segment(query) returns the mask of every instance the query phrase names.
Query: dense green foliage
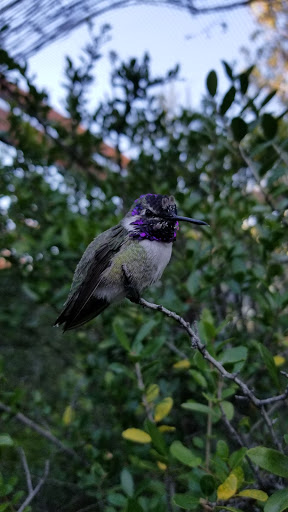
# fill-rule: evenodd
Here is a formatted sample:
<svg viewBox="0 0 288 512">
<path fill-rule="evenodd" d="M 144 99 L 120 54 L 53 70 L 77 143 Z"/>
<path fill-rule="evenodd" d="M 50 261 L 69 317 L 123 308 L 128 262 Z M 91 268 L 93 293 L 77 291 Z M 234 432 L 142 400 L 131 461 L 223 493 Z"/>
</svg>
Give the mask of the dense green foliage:
<svg viewBox="0 0 288 512">
<path fill-rule="evenodd" d="M 180 214 L 205 219 L 212 227 L 198 229 L 182 224 L 171 260 L 160 284 L 148 290 L 144 296 L 177 312 L 190 322 L 197 318 L 200 336 L 210 353 L 232 373 L 238 373 L 260 399 L 284 393 L 288 378 L 279 371 L 285 369 L 288 343 L 287 240 L 288 185 L 287 176 L 288 146 L 286 117 L 270 113 L 272 95 L 249 86 L 250 69 L 238 76 L 226 63 L 225 68 L 231 84 L 225 94 L 219 93 L 216 74 L 212 70 L 207 79 L 207 91 L 200 110 L 171 112 L 159 94 L 163 85 L 177 77 L 177 68 L 162 78 L 152 78 L 148 57 L 123 64 L 114 56 L 112 74 L 113 97 L 91 113 L 85 105 L 94 63 L 99 57 L 98 39 L 84 56 L 79 68 L 68 59 L 66 73 L 66 111 L 72 120 L 71 129 L 49 122 L 49 109 L 42 105 L 47 96 L 33 87 L 25 70 L 2 53 L 2 71 L 8 80 L 25 79 L 29 94 L 20 110 L 11 102 L 12 135 L 17 141 L 17 151 L 1 148 L 1 210 L 1 298 L 0 310 L 2 367 L 1 396 L 2 412 L 0 510 L 17 511 L 27 495 L 25 475 L 18 448 L 24 449 L 35 486 L 43 472 L 46 459 L 50 461 L 50 472 L 43 487 L 25 510 L 59 512 L 93 511 L 116 512 L 161 512 L 183 510 L 231 510 L 276 512 L 287 509 L 287 457 L 278 450 L 286 450 L 287 414 L 282 400 L 267 405 L 266 410 L 273 424 L 269 430 L 260 411 L 245 398 L 235 383 L 224 379 L 191 348 L 188 336 L 173 320 L 126 301 L 105 311 L 99 318 L 79 329 L 65 334 L 51 327 L 67 295 L 77 261 L 93 237 L 118 222 L 137 196 L 150 192 L 175 195 Z M 117 161 L 101 167 L 95 155 L 103 139 L 118 149 Z M 64 449 L 22 422 L 18 411 L 58 438 Z M 128 149 L 138 156 L 123 170 L 120 153 Z M 34 118 L 43 128 L 43 137 L 28 122 Z M 78 130 L 81 122 L 88 128 L 84 133 Z"/>
</svg>

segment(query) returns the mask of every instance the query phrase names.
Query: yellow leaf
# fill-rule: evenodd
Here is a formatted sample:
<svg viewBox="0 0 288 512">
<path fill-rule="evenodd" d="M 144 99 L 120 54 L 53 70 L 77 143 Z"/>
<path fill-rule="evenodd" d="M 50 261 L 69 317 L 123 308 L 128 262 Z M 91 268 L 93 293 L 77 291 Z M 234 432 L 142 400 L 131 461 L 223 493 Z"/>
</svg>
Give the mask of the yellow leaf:
<svg viewBox="0 0 288 512">
<path fill-rule="evenodd" d="M 160 470 L 165 471 L 167 469 L 167 465 L 159 461 L 157 461 L 157 465 Z"/>
<path fill-rule="evenodd" d="M 190 368 L 190 361 L 187 359 L 182 359 L 184 360 L 179 361 L 174 364 L 173 363 L 173 368 L 183 370 L 181 369 L 186 369 Z"/>
<path fill-rule="evenodd" d="M 129 428 L 122 432 L 122 437 L 125 439 L 135 442 L 144 444 L 149 443 L 151 442 L 151 438 L 149 434 L 148 434 L 144 431 L 140 429 L 134 428 Z"/>
<path fill-rule="evenodd" d="M 173 432 L 177 429 L 173 426 L 166 425 L 162 425 L 158 427 L 158 430 L 162 433 L 169 432 Z"/>
<path fill-rule="evenodd" d="M 283 365 L 285 362 L 285 358 L 283 356 L 277 355 L 273 357 L 275 365 L 278 367 Z"/>
<path fill-rule="evenodd" d="M 161 401 L 155 408 L 155 412 L 154 417 L 155 422 L 158 422 L 168 415 L 173 405 L 173 400 L 171 397 L 167 397 Z"/>
<path fill-rule="evenodd" d="M 69 426 L 73 420 L 74 418 L 74 411 L 71 405 L 68 405 L 65 410 L 62 417 L 62 421 L 65 426 Z"/>
<path fill-rule="evenodd" d="M 217 491 L 217 499 L 220 500 L 227 500 L 232 497 L 236 493 L 237 489 L 237 478 L 232 472 L 218 488 Z"/>
<path fill-rule="evenodd" d="M 149 403 L 152 402 L 158 397 L 159 393 L 159 386 L 156 384 L 151 384 L 147 389 L 146 394 L 146 398 Z"/>
<path fill-rule="evenodd" d="M 256 499 L 257 500 L 265 502 L 268 498 L 268 495 L 263 491 L 255 489 L 247 489 L 238 493 L 238 497 L 239 496 Z"/>
<path fill-rule="evenodd" d="M 239 488 L 242 484 L 244 481 L 244 474 L 243 470 L 240 466 L 236 466 L 231 473 L 232 474 L 237 478 L 237 488 Z"/>
</svg>

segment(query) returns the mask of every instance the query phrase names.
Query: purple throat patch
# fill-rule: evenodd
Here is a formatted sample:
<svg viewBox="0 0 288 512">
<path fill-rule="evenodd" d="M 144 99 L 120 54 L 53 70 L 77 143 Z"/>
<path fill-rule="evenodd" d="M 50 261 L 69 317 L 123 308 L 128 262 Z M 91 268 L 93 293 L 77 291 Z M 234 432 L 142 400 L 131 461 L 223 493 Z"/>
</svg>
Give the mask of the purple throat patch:
<svg viewBox="0 0 288 512">
<path fill-rule="evenodd" d="M 135 231 L 130 232 L 129 237 L 138 240 L 147 240 L 168 243 L 175 242 L 177 236 L 177 232 L 179 229 L 179 223 L 177 220 L 174 225 L 174 223 L 168 223 L 162 227 L 164 229 L 159 229 L 153 233 L 153 224 L 152 226 L 146 223 L 145 224 L 143 219 L 138 219 L 131 224 L 136 226 Z"/>
</svg>

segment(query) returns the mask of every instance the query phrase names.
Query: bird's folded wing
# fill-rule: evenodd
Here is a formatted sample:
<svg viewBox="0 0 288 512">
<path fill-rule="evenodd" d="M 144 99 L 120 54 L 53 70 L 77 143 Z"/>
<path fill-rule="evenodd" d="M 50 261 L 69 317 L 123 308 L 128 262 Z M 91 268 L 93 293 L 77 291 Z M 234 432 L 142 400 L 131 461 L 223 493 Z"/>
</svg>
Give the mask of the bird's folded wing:
<svg viewBox="0 0 288 512">
<path fill-rule="evenodd" d="M 85 276 L 78 286 L 73 285 L 70 294 L 63 310 L 57 319 L 54 325 L 59 325 L 65 322 L 70 322 L 73 318 L 73 324 L 89 300 L 94 291 L 101 281 L 101 277 L 105 269 L 110 266 L 113 257 L 121 248 L 127 236 L 127 230 L 120 224 L 110 229 L 104 244 L 98 244 L 95 249 L 87 268 Z"/>
</svg>

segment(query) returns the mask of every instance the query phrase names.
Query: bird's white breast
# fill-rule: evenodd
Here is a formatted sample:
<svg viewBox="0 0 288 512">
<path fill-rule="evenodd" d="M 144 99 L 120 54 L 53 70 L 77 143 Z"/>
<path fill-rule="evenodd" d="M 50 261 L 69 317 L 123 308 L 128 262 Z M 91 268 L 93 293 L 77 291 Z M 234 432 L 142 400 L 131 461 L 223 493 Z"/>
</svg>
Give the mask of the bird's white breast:
<svg viewBox="0 0 288 512">
<path fill-rule="evenodd" d="M 158 281 L 161 277 L 165 268 L 168 264 L 170 260 L 172 251 L 172 242 L 167 243 L 147 240 L 140 241 L 142 247 L 146 250 L 148 260 L 150 264 L 151 274 L 148 271 L 147 279 L 151 282 L 148 284 Z"/>
</svg>

